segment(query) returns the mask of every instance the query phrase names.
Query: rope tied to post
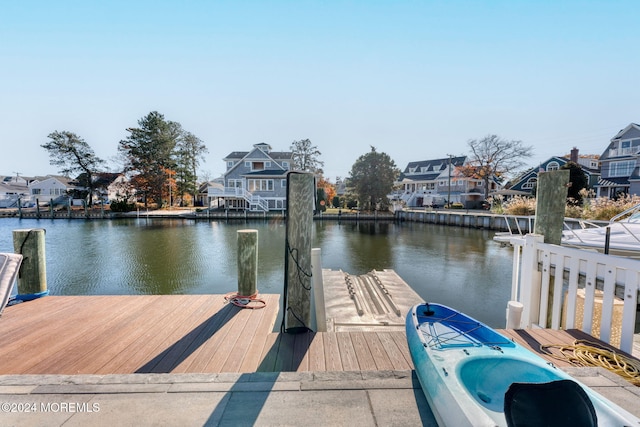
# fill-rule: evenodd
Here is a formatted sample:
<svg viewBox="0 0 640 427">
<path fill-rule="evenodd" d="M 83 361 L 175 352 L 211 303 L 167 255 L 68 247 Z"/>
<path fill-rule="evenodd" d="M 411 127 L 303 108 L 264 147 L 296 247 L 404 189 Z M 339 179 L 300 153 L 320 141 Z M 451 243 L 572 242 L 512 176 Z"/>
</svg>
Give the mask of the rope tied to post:
<svg viewBox="0 0 640 427">
<path fill-rule="evenodd" d="M 232 292 L 225 295 L 225 303 L 230 303 L 241 308 L 246 309 L 261 309 L 266 307 L 266 300 L 257 297 L 258 293 L 253 294 L 248 296 L 241 295 L 236 292 Z"/>
<path fill-rule="evenodd" d="M 602 367 L 612 372 L 617 374 L 636 386 L 640 386 L 640 365 L 637 361 L 602 346 L 596 343 L 585 340 L 575 340 L 572 345 L 558 344 L 548 344 L 539 346 L 542 352 L 556 359 L 566 361 L 578 367 Z M 554 354 L 549 350 L 553 348 L 558 349 L 560 354 Z"/>
</svg>

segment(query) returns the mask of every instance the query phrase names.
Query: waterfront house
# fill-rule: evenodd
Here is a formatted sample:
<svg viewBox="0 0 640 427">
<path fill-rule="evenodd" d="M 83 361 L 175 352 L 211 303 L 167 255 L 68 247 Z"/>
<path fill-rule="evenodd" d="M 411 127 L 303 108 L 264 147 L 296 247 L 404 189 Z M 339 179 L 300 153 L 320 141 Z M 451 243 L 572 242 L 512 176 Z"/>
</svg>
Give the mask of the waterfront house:
<svg viewBox="0 0 640 427">
<path fill-rule="evenodd" d="M 133 192 L 129 184 L 129 180 L 124 173 L 112 173 L 104 172 L 102 173 L 97 173 L 93 175 L 94 193 L 96 202 L 107 203 L 118 200 L 130 200 Z"/>
<path fill-rule="evenodd" d="M 234 151 L 223 159 L 226 163 L 226 171 L 223 176 L 224 188 L 220 189 L 215 186 L 209 186 L 208 193 L 210 200 L 217 200 L 227 209 L 257 211 L 284 210 L 286 206 L 286 174 L 293 166 L 293 152 L 274 152 L 269 144 L 260 143 L 254 145 L 252 150 L 247 152 Z"/>
<path fill-rule="evenodd" d="M 54 176 L 50 175 L 45 177 L 37 177 L 29 184 L 30 198 L 30 203 L 37 203 L 46 205 L 50 203 L 60 203 L 65 202 L 69 193 L 77 189 L 77 183 L 69 178 L 61 176 Z"/>
<path fill-rule="evenodd" d="M 597 155 L 579 155 L 579 150 L 574 147 L 568 156 L 554 156 L 541 163 L 537 166 L 528 170 L 510 182 L 509 189 L 514 194 L 531 195 L 536 187 L 538 178 L 538 173 L 558 170 L 568 163 L 573 162 L 580 165 L 588 180 L 588 188 L 594 188 L 598 182 L 600 177 L 599 159 Z"/>
<path fill-rule="evenodd" d="M 29 195 L 28 182 L 26 179 L 16 176 L 5 176 L 0 182 L 0 208 L 13 208 L 18 207 L 18 200 L 20 199 L 23 203 L 27 200 Z"/>
<path fill-rule="evenodd" d="M 408 207 L 441 207 L 448 201 L 461 204 L 466 208 L 480 208 L 484 199 L 484 181 L 478 177 L 466 176 L 459 170 L 467 165 L 467 156 L 451 156 L 444 158 L 410 162 L 401 174 L 395 185 L 399 189 L 390 198 L 400 200 Z M 490 182 L 490 191 L 497 190 L 499 186 L 497 180 L 493 179 Z"/>
<path fill-rule="evenodd" d="M 618 132 L 611 140 L 607 148 L 600 157 L 601 167 L 601 177 L 597 185 L 597 197 L 603 197 L 614 198 L 621 194 L 640 195 L 640 174 L 638 160 L 640 153 L 640 125 L 632 123 Z"/>
</svg>

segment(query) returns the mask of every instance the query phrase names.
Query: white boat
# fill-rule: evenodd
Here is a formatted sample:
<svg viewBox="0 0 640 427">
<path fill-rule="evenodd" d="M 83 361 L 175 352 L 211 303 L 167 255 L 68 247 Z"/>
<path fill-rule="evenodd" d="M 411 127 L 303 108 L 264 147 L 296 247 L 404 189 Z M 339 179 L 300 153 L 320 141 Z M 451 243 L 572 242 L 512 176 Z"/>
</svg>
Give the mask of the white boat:
<svg viewBox="0 0 640 427">
<path fill-rule="evenodd" d="M 562 245 L 584 249 L 589 249 L 608 254 L 632 257 L 640 257 L 640 204 L 639 204 L 613 217 L 607 225 L 597 225 L 587 221 L 580 221 L 580 228 L 572 229 L 566 227 L 562 234 Z"/>
</svg>

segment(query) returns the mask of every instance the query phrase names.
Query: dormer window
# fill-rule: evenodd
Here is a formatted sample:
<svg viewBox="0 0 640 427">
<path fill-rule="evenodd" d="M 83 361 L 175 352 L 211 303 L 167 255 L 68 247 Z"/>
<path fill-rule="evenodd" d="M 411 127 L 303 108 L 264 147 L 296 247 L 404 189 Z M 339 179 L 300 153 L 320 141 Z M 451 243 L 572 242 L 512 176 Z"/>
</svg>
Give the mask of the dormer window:
<svg viewBox="0 0 640 427">
<path fill-rule="evenodd" d="M 554 161 L 547 164 L 546 170 L 549 171 L 555 171 L 559 169 L 559 163 Z"/>
</svg>

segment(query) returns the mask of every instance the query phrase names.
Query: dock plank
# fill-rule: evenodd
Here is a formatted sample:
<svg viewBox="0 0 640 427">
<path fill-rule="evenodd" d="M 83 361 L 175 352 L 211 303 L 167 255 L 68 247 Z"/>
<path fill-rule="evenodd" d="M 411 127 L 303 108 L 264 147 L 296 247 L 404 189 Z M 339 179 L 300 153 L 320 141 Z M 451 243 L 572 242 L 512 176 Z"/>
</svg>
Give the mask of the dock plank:
<svg viewBox="0 0 640 427">
<path fill-rule="evenodd" d="M 321 333 L 314 333 L 311 339 L 309 346 L 309 371 L 327 371 L 325 357 L 324 341 Z"/>
<path fill-rule="evenodd" d="M 377 335 L 389 358 L 390 362 L 394 368 L 392 369 L 397 369 L 404 370 L 413 369 L 413 365 L 406 341 L 406 335 L 401 332 L 379 332 Z M 394 338 L 394 335 L 399 336 L 399 345 Z"/>
<path fill-rule="evenodd" d="M 149 372 L 187 373 L 310 371 L 405 370 L 413 368 L 404 331 L 307 332 L 296 334 L 286 334 L 273 331 L 278 309 L 279 295 L 265 295 L 270 307 L 259 310 L 245 310 L 225 304 L 223 295 L 184 295 L 142 296 L 52 296 L 6 308 L 0 320 L 0 374 L 99 374 Z M 563 331 L 533 329 L 529 330 L 499 330 L 506 336 L 538 353 L 541 344 L 571 344 L 577 339 L 601 342 L 577 330 Z M 571 366 L 566 362 L 540 354 L 558 366 Z"/>
<path fill-rule="evenodd" d="M 137 325 L 144 325 L 145 321 L 139 319 L 141 313 L 147 310 L 153 310 L 161 307 L 161 301 L 157 299 L 137 298 L 133 299 L 119 298 L 121 303 L 109 309 L 104 312 L 103 321 L 98 323 L 84 322 L 85 318 L 68 317 L 67 320 L 74 323 L 79 333 L 72 337 L 72 341 L 63 345 L 54 354 L 49 354 L 38 363 L 34 364 L 27 372 L 36 374 L 44 372 L 55 373 L 63 373 L 68 372 L 81 373 L 98 372 L 98 368 L 104 363 L 122 353 L 122 348 L 131 340 L 137 339 L 136 335 L 127 334 L 128 328 Z M 103 311 L 97 311 L 94 315 L 100 315 Z"/>
<path fill-rule="evenodd" d="M 376 370 L 376 364 L 373 356 L 369 348 L 369 346 L 362 332 L 350 332 L 349 335 L 353 344 L 354 349 L 359 368 L 361 370 Z"/>
<path fill-rule="evenodd" d="M 323 341 L 326 371 L 342 371 L 342 363 L 340 353 L 340 349 L 338 345 L 337 337 L 336 333 L 328 332 L 323 334 Z"/>
<path fill-rule="evenodd" d="M 360 369 L 359 367 L 357 358 L 351 337 L 349 332 L 335 332 L 338 344 L 339 351 L 341 356 L 342 366 L 342 371 L 356 371 Z"/>
<path fill-rule="evenodd" d="M 371 334 L 364 334 L 363 336 L 368 346 L 368 349 L 373 359 L 375 366 L 375 370 L 390 370 L 394 369 L 393 364 L 384 347 L 377 333 Z"/>
</svg>

